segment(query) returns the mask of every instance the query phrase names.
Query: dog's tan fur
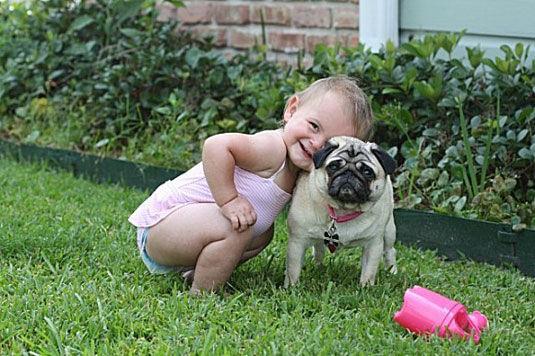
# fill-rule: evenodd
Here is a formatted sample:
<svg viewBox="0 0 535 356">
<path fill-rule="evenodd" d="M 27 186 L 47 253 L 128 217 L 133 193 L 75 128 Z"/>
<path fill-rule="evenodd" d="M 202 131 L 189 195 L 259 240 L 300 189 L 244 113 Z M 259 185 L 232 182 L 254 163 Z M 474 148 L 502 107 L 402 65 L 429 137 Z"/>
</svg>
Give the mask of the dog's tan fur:
<svg viewBox="0 0 535 356">
<path fill-rule="evenodd" d="M 285 283 L 286 287 L 297 284 L 303 263 L 304 252 L 310 246 L 314 245 L 314 255 L 316 262 L 321 264 L 324 254 L 324 234 L 331 222 L 327 207 L 331 205 L 339 216 L 354 211 L 362 211 L 362 215 L 351 221 L 336 224 L 339 241 L 338 249 L 348 247 L 363 246 L 360 281 L 361 285 L 374 284 L 377 270 L 383 253 L 385 258 L 385 267 L 393 273 L 397 273 L 395 243 L 396 231 L 393 215 L 394 204 L 392 183 L 381 162 L 373 152 L 381 149 L 376 144 L 363 142 L 355 138 L 347 137 L 334 137 L 328 143 L 339 146 L 328 155 L 322 165 L 309 173 L 303 172 L 299 178 L 293 196 L 288 218 L 289 235 Z M 367 201 L 360 203 L 345 203 L 333 198 L 328 192 L 329 177 L 325 169 L 332 161 L 347 157 L 348 149 L 364 153 L 358 158 L 374 171 L 375 177 L 369 184 L 369 195 Z"/>
</svg>

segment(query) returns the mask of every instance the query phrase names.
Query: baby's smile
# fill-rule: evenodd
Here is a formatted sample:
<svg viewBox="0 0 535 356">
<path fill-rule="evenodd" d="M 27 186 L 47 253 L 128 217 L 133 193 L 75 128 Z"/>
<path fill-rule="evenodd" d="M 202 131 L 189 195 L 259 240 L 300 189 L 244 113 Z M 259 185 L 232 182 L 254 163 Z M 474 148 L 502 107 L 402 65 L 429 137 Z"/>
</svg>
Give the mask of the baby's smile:
<svg viewBox="0 0 535 356">
<path fill-rule="evenodd" d="M 299 144 L 302 150 L 305 154 L 306 157 L 310 159 L 312 158 L 312 154 L 300 141 Z"/>
</svg>

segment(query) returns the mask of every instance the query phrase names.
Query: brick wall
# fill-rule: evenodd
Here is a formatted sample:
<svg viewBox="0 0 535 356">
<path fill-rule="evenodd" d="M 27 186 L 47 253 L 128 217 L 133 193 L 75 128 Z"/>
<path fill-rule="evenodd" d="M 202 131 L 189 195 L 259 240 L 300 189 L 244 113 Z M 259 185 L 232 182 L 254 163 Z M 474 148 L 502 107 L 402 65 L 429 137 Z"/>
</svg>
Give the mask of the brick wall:
<svg viewBox="0 0 535 356">
<path fill-rule="evenodd" d="M 207 1 L 196 0 L 194 1 L 185 1 L 186 7 L 177 9 L 166 3 L 161 4 L 160 19 L 178 18 L 181 24 L 179 28 L 190 30 L 199 36 L 212 35 L 217 46 L 226 52 L 233 53 L 247 49 L 257 43 L 262 43 L 261 12 L 264 20 L 269 59 L 295 64 L 298 52 L 305 53 L 305 64 L 310 61 L 310 53 L 318 43 L 333 45 L 337 43 L 353 46 L 358 43 L 358 0 L 302 1 L 252 0 L 248 1 L 230 0 Z"/>
</svg>

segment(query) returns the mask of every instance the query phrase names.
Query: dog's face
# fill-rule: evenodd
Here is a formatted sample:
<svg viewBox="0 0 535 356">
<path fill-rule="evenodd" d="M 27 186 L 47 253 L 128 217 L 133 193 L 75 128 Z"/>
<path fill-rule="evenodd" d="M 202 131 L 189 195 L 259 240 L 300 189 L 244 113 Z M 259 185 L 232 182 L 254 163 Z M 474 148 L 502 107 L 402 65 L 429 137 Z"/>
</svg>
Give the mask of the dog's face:
<svg viewBox="0 0 535 356">
<path fill-rule="evenodd" d="M 330 198 L 341 203 L 345 206 L 354 206 L 377 200 L 382 196 L 385 187 L 387 175 L 392 174 L 396 168 L 396 162 L 375 143 L 364 142 L 353 137 L 339 136 L 329 140 L 323 148 L 314 154 L 313 158 L 314 162 L 317 187 L 322 193 L 326 193 Z"/>
</svg>

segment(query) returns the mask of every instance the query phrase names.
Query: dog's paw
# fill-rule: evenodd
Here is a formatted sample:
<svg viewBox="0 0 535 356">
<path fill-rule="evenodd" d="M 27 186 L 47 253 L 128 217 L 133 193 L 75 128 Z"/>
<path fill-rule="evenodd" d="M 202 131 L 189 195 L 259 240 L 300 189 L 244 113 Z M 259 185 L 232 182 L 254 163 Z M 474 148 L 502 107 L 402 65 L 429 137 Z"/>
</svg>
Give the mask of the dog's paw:
<svg viewBox="0 0 535 356">
<path fill-rule="evenodd" d="M 298 280 L 292 280 L 287 276 L 285 276 L 284 285 L 283 285 L 285 289 L 288 289 L 298 284 Z"/>
<path fill-rule="evenodd" d="M 361 280 L 360 285 L 362 288 L 370 287 L 375 285 L 375 281 L 362 281 Z"/>
<path fill-rule="evenodd" d="M 324 265 L 323 260 L 323 258 L 319 259 L 314 259 L 315 266 L 318 268 L 323 269 Z"/>
<path fill-rule="evenodd" d="M 321 244 L 315 243 L 313 250 L 314 261 L 317 267 L 323 265 L 324 256 L 325 252 L 325 248 L 322 242 Z"/>
<path fill-rule="evenodd" d="M 394 265 L 388 266 L 386 268 L 388 272 L 389 270 L 389 273 L 394 275 L 397 274 L 398 271 L 397 266 L 395 263 Z"/>
<path fill-rule="evenodd" d="M 361 271 L 360 278 L 360 283 L 361 287 L 371 286 L 375 285 L 375 281 L 377 272 L 377 268 L 368 268 L 371 266 L 367 266 L 362 268 L 364 269 Z"/>
<path fill-rule="evenodd" d="M 375 284 L 375 277 L 373 276 L 362 276 L 360 279 L 360 285 L 361 287 L 374 286 Z"/>
<path fill-rule="evenodd" d="M 284 284 L 283 285 L 285 289 L 288 289 L 291 285 L 290 281 L 289 280 L 288 276 L 285 276 Z"/>
</svg>

